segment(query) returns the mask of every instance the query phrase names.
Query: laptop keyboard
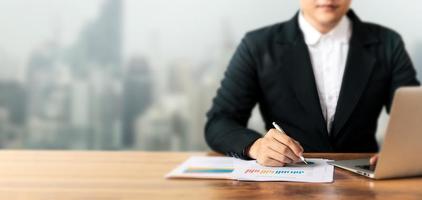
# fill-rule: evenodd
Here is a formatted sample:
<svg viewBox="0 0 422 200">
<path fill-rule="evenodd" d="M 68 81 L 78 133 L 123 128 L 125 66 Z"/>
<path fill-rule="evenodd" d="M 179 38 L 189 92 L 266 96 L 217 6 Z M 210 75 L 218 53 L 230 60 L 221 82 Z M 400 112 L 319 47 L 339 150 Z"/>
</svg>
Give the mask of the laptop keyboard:
<svg viewBox="0 0 422 200">
<path fill-rule="evenodd" d="M 371 171 L 374 171 L 375 170 L 375 166 L 373 165 L 360 165 L 356 166 L 356 167 Z"/>
</svg>

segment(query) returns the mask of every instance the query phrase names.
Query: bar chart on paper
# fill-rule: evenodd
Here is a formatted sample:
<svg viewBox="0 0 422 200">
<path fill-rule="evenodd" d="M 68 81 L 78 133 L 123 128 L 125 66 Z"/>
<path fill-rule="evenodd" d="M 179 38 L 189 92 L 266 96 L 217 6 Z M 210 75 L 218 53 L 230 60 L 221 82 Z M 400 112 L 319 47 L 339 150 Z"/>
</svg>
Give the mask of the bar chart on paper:
<svg viewBox="0 0 422 200">
<path fill-rule="evenodd" d="M 278 175 L 301 175 L 305 173 L 305 171 L 303 170 L 282 170 L 264 169 L 258 169 L 248 168 L 250 169 L 246 169 L 244 173 L 246 174 L 259 175 L 273 175 L 271 176 Z"/>
<path fill-rule="evenodd" d="M 191 157 L 169 173 L 164 177 L 169 178 L 191 178 L 214 179 L 233 179 L 232 174 L 234 170 L 234 162 L 237 162 L 237 159 L 229 157 L 216 157 L 196 156 Z"/>
<path fill-rule="evenodd" d="M 333 180 L 334 167 L 326 163 L 329 160 L 319 159 L 308 159 L 313 163 L 309 165 L 296 164 L 298 165 L 290 165 L 283 167 L 265 167 L 260 165 L 254 161 L 249 161 L 235 167 L 234 175 L 238 180 L 249 181 L 281 181 L 304 182 L 332 182 Z"/>
<path fill-rule="evenodd" d="M 235 169 L 231 168 L 216 168 L 198 167 L 191 167 L 184 170 L 184 173 L 230 173 Z"/>
</svg>

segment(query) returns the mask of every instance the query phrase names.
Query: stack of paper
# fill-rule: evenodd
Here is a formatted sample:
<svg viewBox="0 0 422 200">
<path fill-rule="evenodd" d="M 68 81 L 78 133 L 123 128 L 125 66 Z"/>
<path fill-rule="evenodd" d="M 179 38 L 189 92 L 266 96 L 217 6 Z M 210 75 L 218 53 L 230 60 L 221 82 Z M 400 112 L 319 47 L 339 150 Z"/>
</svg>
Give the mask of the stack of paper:
<svg viewBox="0 0 422 200">
<path fill-rule="evenodd" d="M 190 158 L 168 174 L 167 173 L 166 178 L 195 178 L 218 179 L 230 179 L 244 181 L 281 181 L 304 182 L 318 182 L 320 183 L 333 181 L 334 167 L 326 163 L 330 160 L 320 159 L 306 159 L 312 163 L 311 165 L 300 164 L 288 165 L 284 167 L 265 167 L 260 165 L 254 161 L 246 161 L 229 157 L 214 157 L 196 156 Z"/>
</svg>

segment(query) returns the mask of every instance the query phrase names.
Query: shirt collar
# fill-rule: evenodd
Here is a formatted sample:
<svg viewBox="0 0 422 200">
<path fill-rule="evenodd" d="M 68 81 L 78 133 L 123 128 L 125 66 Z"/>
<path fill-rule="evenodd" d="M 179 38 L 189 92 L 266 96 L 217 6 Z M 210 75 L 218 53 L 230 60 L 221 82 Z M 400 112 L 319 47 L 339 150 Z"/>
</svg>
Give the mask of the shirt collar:
<svg viewBox="0 0 422 200">
<path fill-rule="evenodd" d="M 311 25 L 304 17 L 302 12 L 300 12 L 298 22 L 299 20 L 299 26 L 304 35 L 305 43 L 308 45 L 315 45 L 319 42 L 322 37 L 326 37 L 342 43 L 348 43 L 350 39 L 352 26 L 350 19 L 346 16 L 343 16 L 339 23 L 329 32 L 325 34 L 322 34 Z"/>
</svg>

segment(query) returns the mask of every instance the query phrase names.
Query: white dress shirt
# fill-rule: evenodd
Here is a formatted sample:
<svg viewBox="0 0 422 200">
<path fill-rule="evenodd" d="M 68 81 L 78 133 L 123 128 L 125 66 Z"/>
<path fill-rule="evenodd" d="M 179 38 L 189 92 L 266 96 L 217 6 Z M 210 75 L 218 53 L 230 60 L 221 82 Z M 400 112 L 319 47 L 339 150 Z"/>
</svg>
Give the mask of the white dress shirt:
<svg viewBox="0 0 422 200">
<path fill-rule="evenodd" d="M 352 32 L 352 28 L 350 20 L 345 15 L 340 21 L 331 31 L 325 34 L 322 34 L 317 30 L 308 22 L 306 20 L 301 12 L 299 16 L 299 26 L 304 35 L 304 39 L 309 51 L 310 56 L 316 83 L 320 102 L 323 115 L 326 121 L 328 131 L 330 134 L 332 123 L 334 118 L 340 91 L 349 48 L 349 42 Z"/>
</svg>

